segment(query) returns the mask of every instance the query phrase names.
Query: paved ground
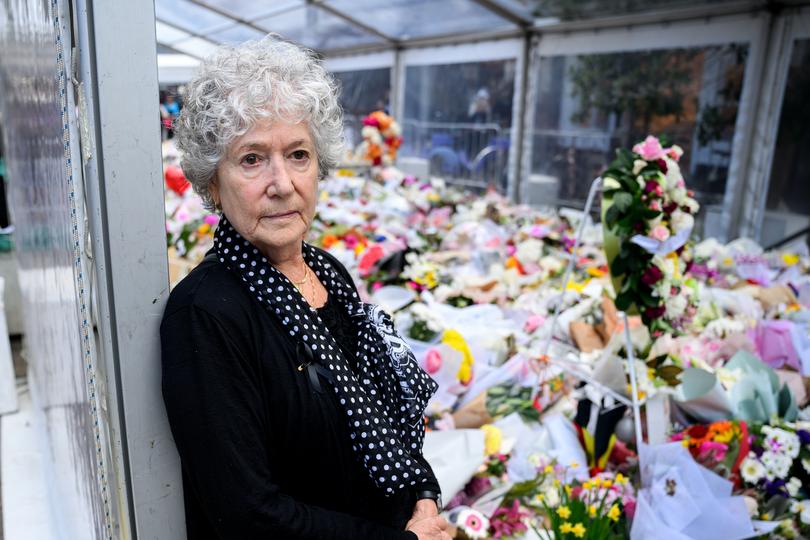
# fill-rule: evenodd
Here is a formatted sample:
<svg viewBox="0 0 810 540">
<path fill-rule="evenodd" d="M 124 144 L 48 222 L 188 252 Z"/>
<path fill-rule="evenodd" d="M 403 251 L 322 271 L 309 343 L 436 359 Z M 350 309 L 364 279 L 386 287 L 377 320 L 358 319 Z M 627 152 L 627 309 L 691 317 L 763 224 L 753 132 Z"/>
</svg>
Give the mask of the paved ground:
<svg viewBox="0 0 810 540">
<path fill-rule="evenodd" d="M 25 378 L 26 374 L 26 365 L 22 353 L 22 340 L 19 336 L 11 338 L 11 346 L 14 369 L 15 376 L 18 380 L 21 378 Z M 0 496 L 0 540 L 3 540 L 2 505 L 2 499 Z M 2 478 L 0 478 L 0 483 L 2 482 Z"/>
</svg>

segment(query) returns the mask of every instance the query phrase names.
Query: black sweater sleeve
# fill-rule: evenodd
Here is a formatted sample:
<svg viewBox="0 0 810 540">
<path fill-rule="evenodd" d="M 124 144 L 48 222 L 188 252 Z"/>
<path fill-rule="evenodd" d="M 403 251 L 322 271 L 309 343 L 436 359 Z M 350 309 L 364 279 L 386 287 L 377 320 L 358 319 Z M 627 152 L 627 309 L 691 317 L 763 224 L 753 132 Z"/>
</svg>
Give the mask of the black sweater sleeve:
<svg viewBox="0 0 810 540">
<path fill-rule="evenodd" d="M 256 364 L 240 343 L 232 338 L 217 318 L 201 307 L 189 305 L 165 317 L 161 329 L 163 372 L 163 393 L 171 427 L 188 484 L 220 538 L 241 540 L 279 538 L 294 540 L 344 540 L 367 539 L 416 540 L 416 534 L 400 531 L 353 516 L 301 503 L 281 491 L 274 482 L 274 473 L 268 459 L 267 444 L 272 444 L 264 416 L 264 398 L 261 394 Z"/>
</svg>

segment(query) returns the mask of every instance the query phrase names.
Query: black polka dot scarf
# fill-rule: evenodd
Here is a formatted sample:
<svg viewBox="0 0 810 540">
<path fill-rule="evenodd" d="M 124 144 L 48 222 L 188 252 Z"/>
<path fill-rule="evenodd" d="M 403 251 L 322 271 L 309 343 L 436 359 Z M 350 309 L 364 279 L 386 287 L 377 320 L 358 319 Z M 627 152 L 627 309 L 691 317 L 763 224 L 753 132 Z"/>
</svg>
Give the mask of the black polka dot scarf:
<svg viewBox="0 0 810 540">
<path fill-rule="evenodd" d="M 411 350 L 397 332 L 389 315 L 378 306 L 361 302 L 352 286 L 338 273 L 324 256 L 307 243 L 302 244 L 304 259 L 342 310 L 346 309 L 355 326 L 358 344 L 356 366 L 353 370 L 323 321 L 288 279 L 271 265 L 263 255 L 237 232 L 223 215 L 215 235 L 215 247 L 220 261 L 239 276 L 262 305 L 280 320 L 295 340 L 309 347 L 314 361 L 329 370 L 335 391 L 349 423 L 352 446 L 374 483 L 387 495 L 428 480 L 428 473 L 412 456 L 421 453 L 424 436 L 423 411 L 438 386 L 419 366 Z"/>
</svg>

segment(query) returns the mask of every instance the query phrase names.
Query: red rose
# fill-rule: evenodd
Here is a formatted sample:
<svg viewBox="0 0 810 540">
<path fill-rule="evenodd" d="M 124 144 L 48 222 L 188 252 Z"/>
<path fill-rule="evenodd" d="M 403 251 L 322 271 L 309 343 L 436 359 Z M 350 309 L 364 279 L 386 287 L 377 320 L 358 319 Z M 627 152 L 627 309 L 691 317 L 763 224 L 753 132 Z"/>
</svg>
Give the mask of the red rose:
<svg viewBox="0 0 810 540">
<path fill-rule="evenodd" d="M 641 281 L 648 286 L 652 286 L 659 282 L 662 279 L 663 275 L 662 271 L 655 265 L 652 265 L 646 269 L 641 277 Z"/>
<path fill-rule="evenodd" d="M 706 426 L 698 424 L 699 425 L 694 425 L 687 429 L 687 433 L 691 439 L 701 439 L 706 436 L 708 432 L 708 428 Z"/>
</svg>

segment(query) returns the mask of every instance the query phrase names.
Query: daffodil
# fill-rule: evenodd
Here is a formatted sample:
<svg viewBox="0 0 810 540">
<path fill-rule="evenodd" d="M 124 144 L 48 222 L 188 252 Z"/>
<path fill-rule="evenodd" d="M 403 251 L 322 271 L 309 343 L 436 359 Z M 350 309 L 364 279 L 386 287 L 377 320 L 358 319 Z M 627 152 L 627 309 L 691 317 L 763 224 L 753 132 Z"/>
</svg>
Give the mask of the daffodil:
<svg viewBox="0 0 810 540">
<path fill-rule="evenodd" d="M 572 527 L 571 532 L 578 538 L 583 538 L 585 534 L 587 529 L 584 527 L 582 523 L 578 523 Z"/>
<path fill-rule="evenodd" d="M 608 518 L 615 522 L 620 518 L 621 512 L 617 504 L 613 504 L 609 510 L 607 514 Z"/>
<path fill-rule="evenodd" d="M 572 527 L 571 523 L 567 522 L 565 522 L 561 525 L 560 529 L 560 533 L 561 531 L 563 534 L 567 534 L 571 532 L 573 527 Z"/>
<path fill-rule="evenodd" d="M 549 474 L 553 473 L 554 469 L 552 465 L 551 466 L 550 464 L 545 466 L 543 471 L 545 474 Z"/>
<path fill-rule="evenodd" d="M 566 506 L 560 506 L 556 511 L 559 517 L 563 519 L 567 519 L 569 518 L 571 514 L 571 510 Z"/>
<path fill-rule="evenodd" d="M 588 508 L 588 513 L 591 518 L 593 518 L 596 516 L 597 510 L 596 506 L 594 505 L 590 505 Z"/>
</svg>

